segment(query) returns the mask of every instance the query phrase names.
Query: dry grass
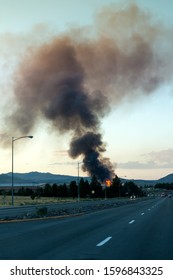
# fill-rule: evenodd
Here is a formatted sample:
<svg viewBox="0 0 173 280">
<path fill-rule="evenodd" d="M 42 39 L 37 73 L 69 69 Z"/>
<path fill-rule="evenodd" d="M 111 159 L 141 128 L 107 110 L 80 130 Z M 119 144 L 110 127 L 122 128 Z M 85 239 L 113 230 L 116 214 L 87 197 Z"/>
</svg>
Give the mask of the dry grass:
<svg viewBox="0 0 173 280">
<path fill-rule="evenodd" d="M 53 203 L 64 202 L 72 202 L 76 201 L 76 199 L 68 198 L 63 198 L 51 197 L 47 197 L 35 198 L 34 200 L 29 197 L 31 196 L 14 196 L 14 204 L 15 206 L 28 205 L 45 204 Z M 11 195 L 0 195 L 0 207 L 7 206 L 11 206 L 12 204 L 12 199 Z"/>
</svg>

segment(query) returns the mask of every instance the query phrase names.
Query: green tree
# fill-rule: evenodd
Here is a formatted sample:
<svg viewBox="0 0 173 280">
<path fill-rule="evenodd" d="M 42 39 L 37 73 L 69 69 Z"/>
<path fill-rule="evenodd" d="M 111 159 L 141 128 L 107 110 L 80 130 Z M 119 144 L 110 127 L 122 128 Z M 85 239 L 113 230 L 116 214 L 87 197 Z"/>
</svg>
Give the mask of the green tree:
<svg viewBox="0 0 173 280">
<path fill-rule="evenodd" d="M 36 197 L 39 198 L 43 196 L 44 192 L 43 188 L 41 187 L 37 187 L 36 192 Z"/>
<path fill-rule="evenodd" d="M 51 197 L 52 195 L 52 189 L 51 185 L 47 183 L 44 188 L 44 196 L 47 197 Z"/>
<path fill-rule="evenodd" d="M 31 197 L 32 200 L 34 200 L 36 196 L 37 195 L 33 192 L 30 197 Z"/>
<path fill-rule="evenodd" d="M 86 198 L 87 197 L 91 195 L 91 191 L 89 182 L 86 180 L 85 182 L 83 178 L 81 178 L 79 184 L 80 193 L 80 197 Z"/>
<path fill-rule="evenodd" d="M 67 197 L 68 195 L 68 191 L 67 186 L 64 182 L 64 184 L 59 186 L 58 189 L 58 193 L 59 195 L 57 196 L 62 197 Z"/>
<path fill-rule="evenodd" d="M 91 180 L 90 186 L 91 188 L 91 197 L 98 198 L 100 198 L 104 196 L 103 193 L 102 187 L 100 182 L 98 180 L 96 176 L 94 175 Z"/>
<path fill-rule="evenodd" d="M 53 184 L 52 187 L 52 196 L 54 197 L 58 197 L 59 195 L 58 191 L 58 187 L 57 184 Z"/>
<path fill-rule="evenodd" d="M 34 192 L 32 189 L 28 188 L 26 188 L 25 191 L 25 195 L 27 196 L 31 196 Z"/>
<path fill-rule="evenodd" d="M 124 188 L 127 190 L 128 189 L 129 196 L 135 195 L 136 196 L 143 196 L 143 192 L 142 189 L 137 186 L 134 182 L 130 181 L 128 183 L 127 181 L 124 185 Z"/>
<path fill-rule="evenodd" d="M 117 175 L 115 175 L 115 178 L 113 178 L 111 186 L 107 188 L 107 193 L 108 197 L 121 197 L 123 193 L 122 192 L 122 185 L 121 181 Z"/>
<path fill-rule="evenodd" d="M 21 188 L 19 188 L 17 194 L 19 196 L 25 196 L 26 194 L 25 188 L 23 187 Z"/>
<path fill-rule="evenodd" d="M 73 181 L 71 181 L 69 186 L 70 192 L 70 196 L 74 198 L 78 196 L 78 187 L 75 180 Z"/>
</svg>

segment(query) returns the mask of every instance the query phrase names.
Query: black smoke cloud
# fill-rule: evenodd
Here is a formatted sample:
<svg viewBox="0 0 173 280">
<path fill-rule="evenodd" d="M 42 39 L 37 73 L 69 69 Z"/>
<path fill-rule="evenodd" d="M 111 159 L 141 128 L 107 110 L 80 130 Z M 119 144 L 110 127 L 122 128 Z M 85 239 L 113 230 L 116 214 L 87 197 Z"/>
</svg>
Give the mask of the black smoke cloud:
<svg viewBox="0 0 173 280">
<path fill-rule="evenodd" d="M 103 95 L 101 91 L 89 92 L 85 84 L 85 76 L 84 69 L 76 56 L 76 48 L 70 39 L 66 37 L 57 38 L 52 42 L 39 48 L 30 58 L 31 60 L 27 58 L 21 65 L 18 71 L 15 82 L 15 99 L 17 103 L 16 111 L 12 115 L 9 120 L 13 127 L 20 127 L 22 134 L 27 134 L 32 130 L 39 120 L 39 118 L 44 118 L 51 123 L 53 129 L 58 130 L 61 134 L 72 130 L 73 138 L 70 146 L 69 155 L 76 159 L 79 155 L 83 155 L 83 169 L 92 175 L 96 175 L 99 179 L 103 180 L 108 177 L 110 179 L 113 175 L 113 169 L 110 163 L 106 166 L 106 159 L 100 155 L 104 152 L 101 134 L 94 133 L 100 129 L 100 119 L 109 108 L 107 97 Z M 88 158 L 91 160 L 88 165 Z M 73 152 L 76 148 L 76 153 Z"/>
<path fill-rule="evenodd" d="M 103 158 L 102 159 L 101 154 L 106 151 L 105 146 L 102 140 L 101 134 L 92 132 L 87 132 L 87 133 L 83 135 L 80 137 L 74 137 L 71 142 L 70 147 L 70 155 L 74 158 L 78 157 L 80 154 L 85 155 L 84 159 L 83 160 L 83 167 L 82 165 L 83 171 L 88 171 L 90 175 L 91 174 L 97 175 L 102 182 L 107 178 L 111 178 L 113 176 L 114 172 L 113 167 L 108 158 Z"/>
<path fill-rule="evenodd" d="M 97 17 L 93 34 L 88 33 L 86 28 L 71 30 L 66 34 L 61 35 L 38 47 L 28 49 L 14 75 L 14 98 L 15 110 L 5 118 L 10 130 L 14 130 L 26 134 L 35 128 L 40 119 L 44 119 L 51 124 L 52 129 L 62 133 L 70 131 L 72 136 L 70 144 L 69 155 L 73 158 L 83 155 L 83 169 L 91 175 L 95 175 L 102 181 L 107 178 L 112 178 L 114 174 L 113 168 L 108 158 L 104 158 L 102 154 L 106 149 L 100 132 L 101 120 L 110 111 L 110 106 L 114 106 L 127 97 L 133 98 L 142 93 L 149 94 L 170 78 L 170 68 L 158 48 L 159 40 L 165 36 L 165 29 L 160 25 L 153 24 L 148 14 L 140 10 L 135 4 L 123 10 L 117 10 L 112 7 L 104 9 Z"/>
</svg>

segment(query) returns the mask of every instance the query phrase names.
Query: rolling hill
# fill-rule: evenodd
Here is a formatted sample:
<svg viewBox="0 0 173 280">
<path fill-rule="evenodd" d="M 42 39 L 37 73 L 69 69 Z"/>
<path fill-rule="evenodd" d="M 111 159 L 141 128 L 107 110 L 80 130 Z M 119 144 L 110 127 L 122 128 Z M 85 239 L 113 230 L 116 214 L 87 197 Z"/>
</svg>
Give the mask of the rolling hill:
<svg viewBox="0 0 173 280">
<path fill-rule="evenodd" d="M 60 184 L 67 183 L 67 184 L 74 180 L 78 180 L 77 176 L 64 175 L 47 173 L 35 172 L 31 172 L 27 173 L 14 173 L 14 183 L 17 184 L 34 184 L 51 183 L 55 183 Z M 157 180 L 143 180 L 133 179 L 135 180 L 122 179 L 120 178 L 122 182 L 131 181 L 132 181 L 136 184 L 141 186 L 150 185 L 154 185 L 158 183 L 173 183 L 173 174 L 168 174 L 168 175 L 164 177 Z M 4 174 L 0 174 L 0 185 L 10 185 L 11 183 L 11 173 L 12 172 Z M 85 177 L 84 179 L 89 179 L 89 177 Z"/>
<path fill-rule="evenodd" d="M 77 179 L 77 177 L 73 176 L 63 175 L 59 175 L 48 173 L 32 172 L 28 172 L 30 173 L 14 173 L 14 183 L 17 184 L 32 184 L 51 183 L 55 183 L 59 184 L 68 183 L 72 181 Z M 11 173 L 6 173 L 8 174 L 1 174 L 0 177 L 0 185 L 5 184 L 11 184 Z"/>
</svg>

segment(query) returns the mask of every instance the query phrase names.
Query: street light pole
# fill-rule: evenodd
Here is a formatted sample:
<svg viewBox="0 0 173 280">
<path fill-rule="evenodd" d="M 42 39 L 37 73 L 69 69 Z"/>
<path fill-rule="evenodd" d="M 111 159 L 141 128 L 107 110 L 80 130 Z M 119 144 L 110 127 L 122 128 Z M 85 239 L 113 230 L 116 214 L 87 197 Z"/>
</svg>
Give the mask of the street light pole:
<svg viewBox="0 0 173 280">
<path fill-rule="evenodd" d="M 11 203 L 13 207 L 14 205 L 14 142 L 20 139 L 25 138 L 33 138 L 33 136 L 20 136 L 22 137 L 19 137 L 15 138 L 17 137 L 12 137 L 12 179 L 11 184 L 12 182 L 11 189 L 12 194 L 12 199 Z"/>
<path fill-rule="evenodd" d="M 79 179 L 79 170 L 80 162 L 78 162 L 78 185 L 77 183 L 78 187 L 78 203 L 80 200 L 80 192 Z"/>
<path fill-rule="evenodd" d="M 11 191 L 12 193 L 11 194 L 12 198 L 11 196 L 12 201 L 11 203 L 13 207 L 14 205 L 14 181 L 13 177 L 14 179 L 13 173 L 14 169 L 13 171 L 14 167 L 14 137 L 12 137 L 12 186 Z"/>
<path fill-rule="evenodd" d="M 79 162 L 78 160 L 78 178 L 77 176 L 78 180 L 77 178 L 78 193 L 78 203 L 80 200 L 80 191 L 79 178 L 79 172 L 80 164 L 84 163 L 83 162 Z M 85 161 L 85 163 L 90 163 L 90 160 L 86 160 L 88 161 Z"/>
</svg>

